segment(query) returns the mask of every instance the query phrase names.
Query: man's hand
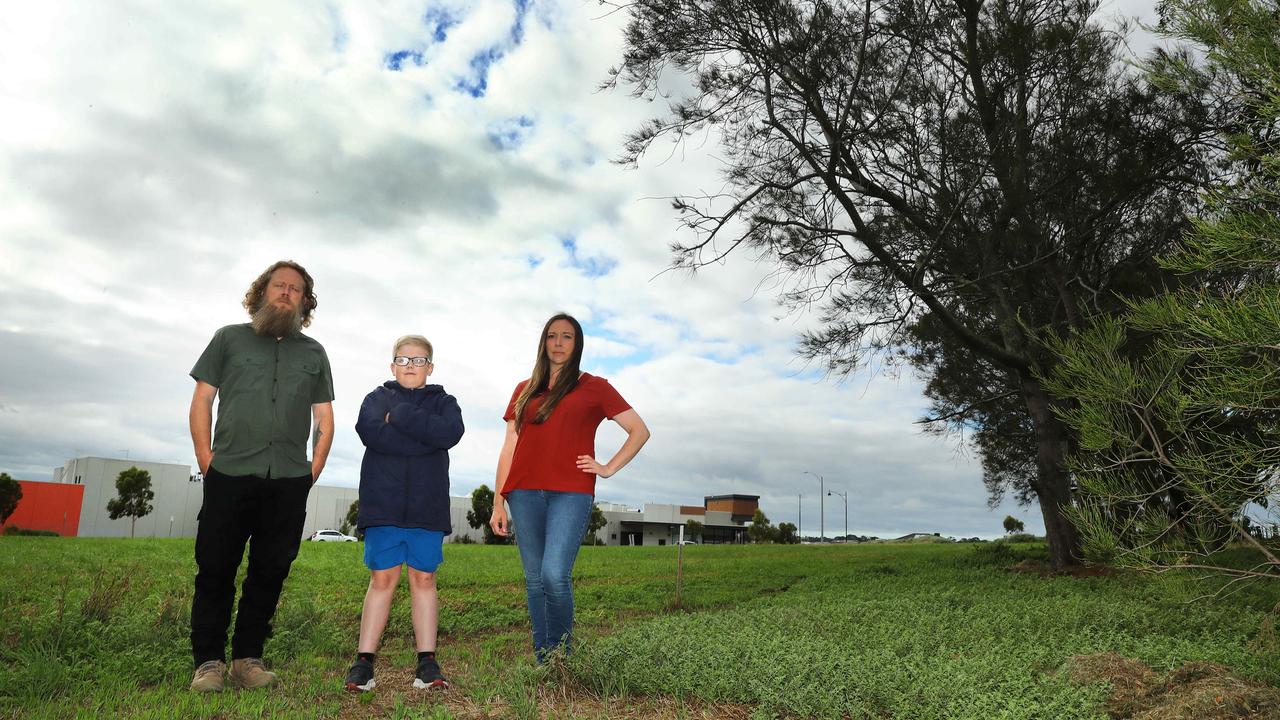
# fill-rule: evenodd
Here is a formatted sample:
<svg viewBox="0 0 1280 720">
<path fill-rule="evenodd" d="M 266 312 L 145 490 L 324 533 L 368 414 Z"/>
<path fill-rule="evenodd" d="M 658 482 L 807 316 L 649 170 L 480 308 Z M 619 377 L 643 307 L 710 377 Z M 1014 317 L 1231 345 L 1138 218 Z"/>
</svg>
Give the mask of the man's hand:
<svg viewBox="0 0 1280 720">
<path fill-rule="evenodd" d="M 313 485 L 317 482 L 325 466 L 333 440 L 334 426 L 334 416 L 331 402 L 313 404 L 312 407 L 315 432 L 313 439 L 312 479 Z"/>
<path fill-rule="evenodd" d="M 211 448 L 212 416 L 212 407 L 219 388 L 202 381 L 197 380 L 189 412 L 189 423 L 196 459 L 202 475 L 207 474 L 213 455 Z"/>
</svg>

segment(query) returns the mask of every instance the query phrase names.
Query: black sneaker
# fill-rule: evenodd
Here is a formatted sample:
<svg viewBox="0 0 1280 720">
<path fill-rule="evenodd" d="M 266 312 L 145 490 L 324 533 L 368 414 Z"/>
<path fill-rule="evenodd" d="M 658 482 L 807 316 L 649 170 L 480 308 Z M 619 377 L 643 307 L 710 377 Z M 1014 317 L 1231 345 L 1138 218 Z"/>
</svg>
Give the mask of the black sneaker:
<svg viewBox="0 0 1280 720">
<path fill-rule="evenodd" d="M 434 658 L 426 657 L 418 662 L 415 679 L 412 686 L 416 689 L 443 690 L 448 688 L 449 684 L 442 674 L 439 664 Z"/>
<path fill-rule="evenodd" d="M 373 663 L 365 659 L 359 657 L 349 669 L 345 681 L 345 689 L 350 692 L 360 692 L 373 690 L 375 686 Z"/>
</svg>

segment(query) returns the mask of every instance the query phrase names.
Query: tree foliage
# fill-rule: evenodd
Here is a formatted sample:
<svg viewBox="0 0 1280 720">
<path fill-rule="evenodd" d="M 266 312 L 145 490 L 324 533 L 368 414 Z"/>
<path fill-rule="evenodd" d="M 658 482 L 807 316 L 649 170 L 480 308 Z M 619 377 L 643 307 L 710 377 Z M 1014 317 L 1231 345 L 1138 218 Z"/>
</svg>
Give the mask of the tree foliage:
<svg viewBox="0 0 1280 720">
<path fill-rule="evenodd" d="M 20 483 L 7 473 L 0 473 L 0 524 L 6 522 L 16 509 L 23 495 Z"/>
<path fill-rule="evenodd" d="M 796 544 L 800 542 L 796 525 L 788 522 L 784 522 L 777 525 L 776 542 L 783 544 Z"/>
<path fill-rule="evenodd" d="M 596 503 L 593 503 L 591 513 L 586 531 L 582 540 L 582 544 L 587 545 L 605 544 L 595 536 L 598 531 L 606 526 L 608 521 L 603 512 Z"/>
<path fill-rule="evenodd" d="M 1162 266 L 1196 280 L 1178 292 L 1135 303 L 1126 316 L 1107 319 L 1057 344 L 1065 360 L 1049 381 L 1057 392 L 1078 402 L 1061 417 L 1079 432 L 1081 449 L 1074 462 L 1080 487 L 1080 505 L 1074 512 L 1090 557 L 1137 567 L 1211 567 L 1240 578 L 1280 578 L 1280 550 L 1249 532 L 1257 521 L 1274 526 L 1280 516 L 1280 294 L 1280 70 L 1280 19 L 1273 4 L 1251 0 L 1170 0 L 1161 5 L 1163 32 L 1199 44 L 1203 60 L 1189 53 L 1158 54 L 1146 67 L 1158 83 L 1206 94 L 1227 111 L 1224 135 L 1232 154 L 1232 176 L 1209 193 L 1207 206 L 1180 250 L 1162 259 Z M 1261 552 L 1262 562 L 1252 567 L 1223 567 L 1214 553 L 1239 540 Z"/>
<path fill-rule="evenodd" d="M 619 77 L 641 95 L 656 97 L 660 80 L 673 69 L 692 77 L 692 91 L 630 137 L 622 160 L 634 163 L 660 139 L 717 137 L 726 167 L 723 191 L 673 201 L 693 239 L 674 246 L 674 265 L 696 270 L 741 250 L 773 263 L 784 303 L 793 309 L 817 308 L 820 327 L 801 338 L 800 353 L 838 374 L 850 373 L 874 354 L 909 362 L 928 380 L 939 423 L 984 434 L 978 447 L 1009 477 L 994 484 L 1026 482 L 1021 498 L 1039 500 L 1055 566 L 1073 563 L 1079 541 L 1063 510 L 1071 505 L 1071 482 L 1063 463 L 1074 437 L 1052 412 L 1058 403 L 1038 379 L 1055 362 L 1041 342 L 1052 332 L 1083 325 L 1090 314 L 1112 312 L 1114 291 L 1176 237 L 1190 192 L 1205 165 L 1197 153 L 1202 110 L 1195 98 L 1162 93 L 1123 68 L 1119 35 L 1090 21 L 1097 4 L 1072 0 L 888 0 L 877 4 L 831 0 L 636 0 Z"/>
<path fill-rule="evenodd" d="M 495 534 L 489 524 L 493 511 L 495 499 L 495 493 L 486 484 L 482 484 L 473 491 L 471 495 L 472 509 L 467 512 L 466 519 L 471 528 L 483 528 L 484 544 L 508 544 L 509 539 Z M 509 527 L 513 527 L 509 518 Z"/>
<path fill-rule="evenodd" d="M 685 524 L 685 537 L 689 540 L 700 541 L 703 533 L 704 525 L 702 522 L 694 519 L 688 519 Z"/>
<path fill-rule="evenodd" d="M 773 527 L 762 509 L 757 508 L 753 514 L 751 524 L 748 528 L 748 536 L 753 543 L 765 543 L 774 542 L 777 537 L 777 528 Z"/>
<path fill-rule="evenodd" d="M 1007 534 L 1022 533 L 1025 529 L 1025 524 L 1020 520 L 1011 515 L 1007 515 L 1003 522 L 1003 527 L 1006 533 Z"/>
<path fill-rule="evenodd" d="M 151 486 L 151 477 L 149 473 L 134 466 L 121 472 L 116 479 L 117 496 L 107 502 L 107 508 L 110 519 L 118 519 L 122 517 L 129 517 L 131 521 L 131 536 L 133 538 L 137 519 L 151 513 L 153 509 L 152 502 L 155 496 Z"/>
<path fill-rule="evenodd" d="M 0 473 L 0 524 L 6 522 L 16 509 L 23 496 L 20 483 L 7 473 Z"/>
<path fill-rule="evenodd" d="M 345 534 L 351 534 L 353 530 L 358 538 L 363 539 L 365 533 L 358 526 L 359 500 L 357 497 L 350 505 L 346 514 L 340 531 Z"/>
</svg>

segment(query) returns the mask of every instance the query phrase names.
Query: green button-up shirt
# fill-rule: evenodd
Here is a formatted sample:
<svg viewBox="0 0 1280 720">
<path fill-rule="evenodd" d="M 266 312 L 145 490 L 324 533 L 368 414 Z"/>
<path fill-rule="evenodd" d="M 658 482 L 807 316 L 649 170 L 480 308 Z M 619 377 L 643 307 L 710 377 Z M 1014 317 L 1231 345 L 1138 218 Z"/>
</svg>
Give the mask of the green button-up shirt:
<svg viewBox="0 0 1280 720">
<path fill-rule="evenodd" d="M 248 323 L 226 326 L 218 330 L 190 373 L 193 378 L 218 388 L 218 409 L 212 444 L 213 464 L 222 474 L 282 478 L 302 477 L 311 474 L 306 445 L 311 425 L 313 404 L 331 402 L 334 397 L 332 375 L 327 355 L 319 342 L 299 333 L 280 339 L 259 336 Z"/>
</svg>

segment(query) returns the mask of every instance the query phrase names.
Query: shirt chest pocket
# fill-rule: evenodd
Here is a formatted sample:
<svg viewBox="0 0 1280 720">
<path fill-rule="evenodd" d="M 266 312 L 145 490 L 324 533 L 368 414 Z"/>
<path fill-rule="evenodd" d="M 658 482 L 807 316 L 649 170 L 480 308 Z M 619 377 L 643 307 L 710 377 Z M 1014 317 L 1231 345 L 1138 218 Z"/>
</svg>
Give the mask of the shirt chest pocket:
<svg viewBox="0 0 1280 720">
<path fill-rule="evenodd" d="M 237 394 L 243 392 L 257 392 L 269 387 L 271 378 L 264 359 L 255 355 L 235 355 L 230 360 L 227 387 L 222 389 L 232 394 Z"/>
<path fill-rule="evenodd" d="M 319 363 L 311 360 L 300 360 L 284 364 L 282 368 L 282 387 L 290 396 L 301 396 L 309 401 L 311 397 L 311 391 L 315 383 L 320 371 Z"/>
</svg>

